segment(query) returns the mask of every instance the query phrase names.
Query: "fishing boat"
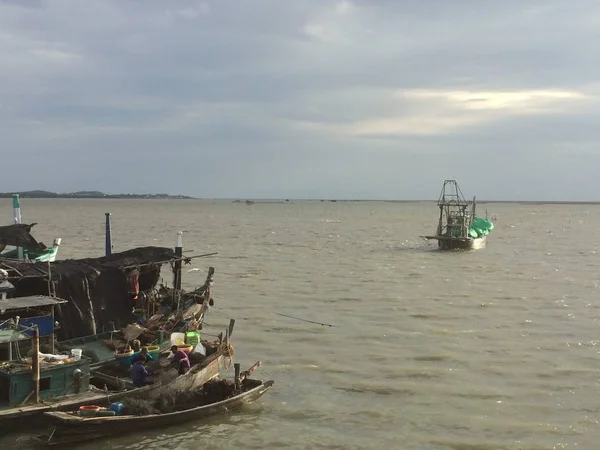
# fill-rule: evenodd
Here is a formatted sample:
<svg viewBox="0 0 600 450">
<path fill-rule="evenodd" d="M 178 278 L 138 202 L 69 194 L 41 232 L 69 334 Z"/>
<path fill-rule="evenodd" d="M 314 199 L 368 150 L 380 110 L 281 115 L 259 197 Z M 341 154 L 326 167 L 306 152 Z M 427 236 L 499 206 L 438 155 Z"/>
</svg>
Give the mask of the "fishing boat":
<svg viewBox="0 0 600 450">
<path fill-rule="evenodd" d="M 45 413 L 53 425 L 49 433 L 37 436 L 37 440 L 47 445 L 62 445 L 92 440 L 109 436 L 137 433 L 144 429 L 161 429 L 230 412 L 258 399 L 274 384 L 273 380 L 265 381 L 252 379 L 239 373 L 239 365 L 236 363 L 236 377 L 233 383 L 223 380 L 214 380 L 196 389 L 180 389 L 176 391 L 169 389 L 154 392 L 157 396 L 144 403 L 144 399 L 130 397 L 118 403 L 111 403 L 106 409 L 95 405 L 84 409 L 66 412 L 49 412 Z M 149 404 L 153 413 L 146 413 Z M 163 411 L 155 409 L 159 404 Z"/>
<path fill-rule="evenodd" d="M 228 330 L 218 335 L 216 340 L 210 341 L 200 339 L 201 332 L 197 330 L 190 330 L 190 323 L 194 327 L 202 328 L 202 322 L 211 302 L 209 285 L 199 296 L 196 291 L 189 292 L 179 291 L 179 303 L 186 310 L 154 314 L 146 320 L 150 312 L 143 312 L 137 319 L 137 323 L 131 323 L 118 331 L 113 321 L 106 323 L 108 330 L 100 333 L 59 341 L 58 346 L 61 351 L 68 351 L 72 348 L 79 348 L 92 359 L 91 368 L 94 370 L 101 367 L 106 367 L 107 363 L 114 362 L 116 353 L 137 340 L 141 346 L 148 346 L 159 347 L 157 352 L 162 353 L 169 350 L 172 344 L 170 336 L 174 333 L 180 337 L 181 343 L 192 343 L 195 347 L 198 342 L 203 344 L 204 350 L 208 351 L 205 356 L 212 354 L 216 348 L 227 338 L 231 338 L 235 323 L 235 319 L 230 319 Z M 143 294 L 147 298 L 152 295 L 154 303 L 162 303 L 173 298 L 174 292 L 162 285 L 158 290 L 154 289 L 151 294 Z M 140 352 L 138 348 L 130 356 L 134 356 Z M 213 270 L 209 271 L 211 278 L 207 283 L 211 283 Z"/>
<path fill-rule="evenodd" d="M 154 384 L 136 388 L 130 383 L 126 383 L 124 379 L 111 382 L 108 375 L 89 370 L 89 359 L 81 355 L 82 364 L 84 368 L 78 372 L 71 367 L 66 365 L 62 366 L 63 372 L 53 374 L 57 382 L 63 379 L 67 379 L 62 390 L 55 389 L 48 395 L 44 395 L 42 401 L 26 403 L 28 399 L 20 398 L 13 402 L 11 407 L 8 403 L 0 404 L 0 430 L 6 430 L 18 428 L 22 425 L 29 426 L 33 421 L 40 426 L 48 423 L 48 417 L 43 413 L 55 411 L 69 411 L 83 406 L 120 401 L 132 396 L 138 397 L 151 395 L 153 391 L 169 386 L 181 388 L 196 388 L 217 377 L 231 366 L 231 357 L 224 351 L 218 351 L 201 362 L 192 366 L 188 372 L 182 375 L 171 378 L 158 378 Z M 67 378 L 72 374 L 78 383 L 84 383 L 75 391 L 71 390 L 75 384 Z M 116 386 L 121 389 L 111 391 L 107 386 Z M 23 388 L 14 388 L 21 392 Z M 0 370 L 0 378 L 4 372 Z M 28 374 L 31 379 L 31 370 Z M 26 422 L 21 421 L 26 418 Z"/>
<path fill-rule="evenodd" d="M 116 377 L 113 384 L 101 364 L 96 372 L 92 368 L 92 361 L 83 352 L 82 348 L 71 347 L 64 355 L 56 348 L 55 335 L 55 307 L 67 305 L 67 300 L 46 296 L 36 296 L 7 298 L 8 293 L 14 291 L 14 287 L 7 278 L 7 272 L 0 268 L 0 429 L 11 429 L 23 424 L 22 418 L 39 419 L 44 412 L 65 410 L 105 400 L 123 398 L 134 392 L 145 392 L 184 377 L 184 381 L 193 386 L 200 385 L 230 368 L 233 351 L 230 340 L 235 320 L 230 321 L 230 325 L 211 353 L 205 356 L 199 355 L 191 369 L 181 377 L 177 377 L 177 371 L 173 370 L 156 380 L 156 384 L 134 389 L 127 370 L 122 378 Z M 114 387 L 116 391 L 109 392 L 108 386 Z M 112 362 L 116 360 L 114 352 Z"/>
<path fill-rule="evenodd" d="M 467 250 L 484 248 L 487 243 L 487 237 L 494 227 L 492 222 L 486 218 L 477 218 L 476 213 L 476 200 L 474 196 L 472 203 L 466 201 L 456 180 L 445 180 L 437 203 L 440 210 L 439 221 L 435 235 L 421 236 L 428 240 L 437 240 L 439 250 Z"/>
<path fill-rule="evenodd" d="M 89 390 L 89 378 L 85 376 L 89 371 L 90 360 L 76 351 L 68 355 L 54 354 L 54 307 L 67 301 L 47 296 L 37 296 L 5 298 L 11 284 L 4 279 L 0 302 L 0 425 L 4 425 L 7 421 L 41 411 L 55 398 L 75 397 L 87 395 Z"/>
<path fill-rule="evenodd" d="M 189 356 L 191 365 L 190 372 L 195 374 L 194 384 L 201 384 L 228 370 L 232 363 L 234 352 L 230 339 L 227 335 L 223 339 L 210 342 L 205 340 L 198 343 L 205 351 L 206 355 L 194 352 L 195 347 L 189 346 L 190 352 Z M 115 389 L 134 389 L 130 376 L 129 364 L 122 361 L 115 361 L 114 355 L 112 360 L 91 368 L 92 383 L 101 386 L 105 385 Z M 168 376 L 170 371 L 174 370 L 169 364 L 169 359 L 171 352 L 169 348 L 159 353 L 157 360 L 151 361 L 152 368 L 155 372 L 156 383 L 160 385 L 161 376 Z M 136 352 L 129 357 L 133 358 Z"/>
<path fill-rule="evenodd" d="M 38 242 L 31 234 L 31 229 L 37 223 L 25 224 L 21 223 L 21 213 L 19 195 L 14 193 L 13 198 L 13 208 L 14 224 L 0 227 L 0 258 L 10 260 L 18 260 L 34 262 L 55 262 L 61 242 L 61 238 L 55 238 L 52 247 L 46 247 L 42 242 Z M 4 251 L 8 245 L 15 248 Z"/>
</svg>

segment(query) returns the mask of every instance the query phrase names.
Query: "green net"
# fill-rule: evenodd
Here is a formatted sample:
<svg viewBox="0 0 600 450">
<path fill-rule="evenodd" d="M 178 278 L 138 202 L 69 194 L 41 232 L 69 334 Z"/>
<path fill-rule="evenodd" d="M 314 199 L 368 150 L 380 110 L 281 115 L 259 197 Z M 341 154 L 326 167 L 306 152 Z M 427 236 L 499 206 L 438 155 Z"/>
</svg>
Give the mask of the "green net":
<svg viewBox="0 0 600 450">
<path fill-rule="evenodd" d="M 489 219 L 483 218 L 474 218 L 471 223 L 469 230 L 469 235 L 473 238 L 477 238 L 481 237 L 486 236 L 494 229 L 494 225 Z"/>
</svg>

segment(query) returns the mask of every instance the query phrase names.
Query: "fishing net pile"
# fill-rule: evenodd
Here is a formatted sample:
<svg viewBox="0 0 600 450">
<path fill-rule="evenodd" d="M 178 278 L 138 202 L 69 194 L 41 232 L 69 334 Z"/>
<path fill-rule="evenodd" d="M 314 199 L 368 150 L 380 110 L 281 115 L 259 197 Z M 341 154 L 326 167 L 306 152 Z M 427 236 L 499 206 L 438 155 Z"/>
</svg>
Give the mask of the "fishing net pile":
<svg viewBox="0 0 600 450">
<path fill-rule="evenodd" d="M 159 390 L 155 393 L 143 397 L 129 398 L 125 403 L 125 414 L 134 415 L 162 414 L 190 409 L 224 400 L 233 395 L 235 388 L 233 381 L 222 379 L 220 380 L 211 380 L 207 382 L 200 388 L 191 390 L 168 386 Z"/>
</svg>

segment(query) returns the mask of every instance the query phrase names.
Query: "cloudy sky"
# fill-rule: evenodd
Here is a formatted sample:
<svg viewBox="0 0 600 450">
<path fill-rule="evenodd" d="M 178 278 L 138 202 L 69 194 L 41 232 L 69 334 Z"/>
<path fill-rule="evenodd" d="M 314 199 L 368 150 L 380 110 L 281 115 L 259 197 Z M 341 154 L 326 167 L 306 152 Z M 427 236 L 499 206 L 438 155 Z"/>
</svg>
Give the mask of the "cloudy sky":
<svg viewBox="0 0 600 450">
<path fill-rule="evenodd" d="M 436 199 L 444 179 L 457 178 L 465 195 L 488 199 L 600 200 L 600 6 L 596 0 L 225 0 L 199 1 L 177 0 L 0 0 L 0 150 L 5 161 L 0 191 L 43 189 L 55 191 L 100 190 L 107 192 L 164 192 L 204 197 L 281 198 L 347 198 Z"/>
</svg>

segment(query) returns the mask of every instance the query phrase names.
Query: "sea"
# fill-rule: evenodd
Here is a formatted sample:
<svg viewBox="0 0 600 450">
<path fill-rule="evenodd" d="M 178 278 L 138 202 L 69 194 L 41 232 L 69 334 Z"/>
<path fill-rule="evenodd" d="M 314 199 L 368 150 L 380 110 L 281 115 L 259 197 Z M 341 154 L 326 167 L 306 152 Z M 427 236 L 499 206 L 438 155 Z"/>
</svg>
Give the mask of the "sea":
<svg viewBox="0 0 600 450">
<path fill-rule="evenodd" d="M 434 233 L 439 212 L 435 203 L 305 201 L 240 203 L 222 200 L 133 200 L 21 199 L 24 223 L 37 222 L 32 234 L 49 246 L 55 237 L 63 238 L 59 258 L 74 258 L 104 255 L 104 213 L 111 213 L 114 252 L 147 245 L 175 247 L 177 231 L 184 231 L 184 249 L 188 256 L 217 252 L 215 256 L 195 259 L 184 267 L 184 288 L 200 287 L 210 266 L 215 267 L 214 306 L 206 317 L 205 333 L 223 331 L 231 318 L 237 319 L 233 339 L 236 361 L 246 368 L 261 360 L 254 377 L 276 382 L 258 402 L 206 422 L 185 423 L 169 429 L 141 430 L 126 436 L 117 435 L 77 447 L 90 450 L 113 449 L 359 449 L 472 450 L 503 450 L 600 449 L 600 297 L 600 205 L 530 205 L 495 203 L 478 205 L 479 216 L 487 212 L 495 226 L 484 249 L 467 252 L 442 252 L 419 236 Z M 31 449 L 33 431 L 0 437 L 2 448 Z M 11 202 L 7 199 L 0 202 L 6 224 L 12 221 Z M 165 283 L 173 281 L 170 271 L 164 270 Z"/>
</svg>

